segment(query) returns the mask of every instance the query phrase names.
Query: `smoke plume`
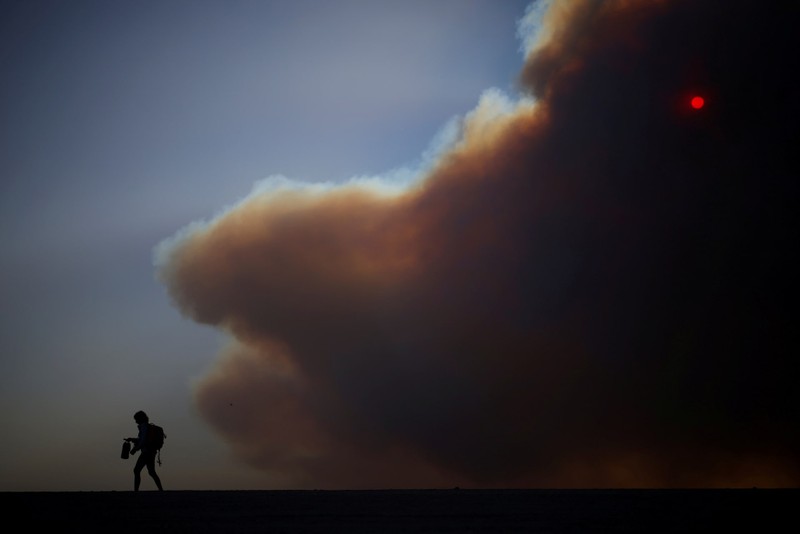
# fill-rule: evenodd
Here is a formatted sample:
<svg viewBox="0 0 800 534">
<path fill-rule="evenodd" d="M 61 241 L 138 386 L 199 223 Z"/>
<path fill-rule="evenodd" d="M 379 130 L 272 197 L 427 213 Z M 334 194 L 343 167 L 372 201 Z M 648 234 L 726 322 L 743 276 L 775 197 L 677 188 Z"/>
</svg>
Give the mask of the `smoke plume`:
<svg viewBox="0 0 800 534">
<path fill-rule="evenodd" d="M 793 159 L 797 104 L 786 78 L 791 8 L 756 9 L 740 1 L 560 0 L 537 8 L 542 24 L 537 39 L 528 42 L 518 102 L 489 91 L 461 122 L 458 136 L 413 184 L 391 190 L 364 181 L 324 187 L 273 179 L 215 219 L 190 226 L 157 248 L 157 272 L 182 314 L 231 334 L 231 345 L 195 391 L 199 410 L 242 460 L 265 472 L 265 479 L 281 487 L 605 487 L 796 486 L 800 480 L 800 413 L 794 373 L 798 337 L 791 316 L 796 275 L 789 260 L 795 237 L 797 188 Z M 694 93 L 707 99 L 699 111 L 688 105 Z"/>
</svg>

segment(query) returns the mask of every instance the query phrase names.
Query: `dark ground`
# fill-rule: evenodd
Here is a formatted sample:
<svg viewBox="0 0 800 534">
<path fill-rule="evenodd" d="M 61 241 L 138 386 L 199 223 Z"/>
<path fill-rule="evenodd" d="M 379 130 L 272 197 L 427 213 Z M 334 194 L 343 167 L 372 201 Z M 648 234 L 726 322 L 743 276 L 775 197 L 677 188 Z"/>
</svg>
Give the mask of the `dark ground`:
<svg viewBox="0 0 800 534">
<path fill-rule="evenodd" d="M 218 533 L 290 532 L 295 533 L 326 532 L 362 533 L 579 532 L 798 532 L 800 490 L 786 489 L 676 490 L 454 490 L 320 491 L 225 491 L 59 492 L 13 492 L 1 494 L 6 525 L 20 525 L 27 532 L 43 528 L 52 533 L 78 532 L 87 533 L 101 532 L 110 534 L 159 532 Z"/>
</svg>

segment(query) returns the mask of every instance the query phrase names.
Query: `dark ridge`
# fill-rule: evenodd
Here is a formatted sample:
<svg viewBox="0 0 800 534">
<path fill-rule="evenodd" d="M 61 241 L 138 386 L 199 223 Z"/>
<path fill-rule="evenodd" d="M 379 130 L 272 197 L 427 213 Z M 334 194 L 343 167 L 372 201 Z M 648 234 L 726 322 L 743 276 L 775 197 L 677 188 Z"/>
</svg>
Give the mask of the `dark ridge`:
<svg viewBox="0 0 800 534">
<path fill-rule="evenodd" d="M 437 490 L 267 491 L 9 492 L 1 494 L 8 524 L 23 524 L 27 529 L 52 528 L 51 532 L 100 532 L 112 534 L 152 532 L 195 533 L 315 532 L 378 533 L 491 532 L 708 532 L 722 529 L 761 532 L 777 531 L 785 524 L 796 524 L 795 512 L 800 491 L 793 489 L 681 489 L 491 490 L 467 489 Z"/>
</svg>

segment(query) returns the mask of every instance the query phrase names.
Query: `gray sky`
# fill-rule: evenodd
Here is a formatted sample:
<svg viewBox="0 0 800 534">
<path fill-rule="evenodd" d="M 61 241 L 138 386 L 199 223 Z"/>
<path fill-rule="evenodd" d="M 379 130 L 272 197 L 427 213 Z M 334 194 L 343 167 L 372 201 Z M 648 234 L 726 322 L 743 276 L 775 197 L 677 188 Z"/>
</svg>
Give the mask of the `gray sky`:
<svg viewBox="0 0 800 534">
<path fill-rule="evenodd" d="M 0 469 L 0 490 L 126 490 L 132 486 L 132 461 L 119 460 L 121 438 L 136 434 L 132 414 L 142 408 L 168 432 L 160 474 L 167 489 L 246 489 L 275 487 L 276 481 L 233 460 L 227 447 L 198 415 L 192 401 L 192 384 L 208 370 L 224 342 L 222 334 L 181 317 L 154 276 L 153 248 L 191 221 L 208 218 L 247 195 L 255 182 L 275 174 L 302 181 L 343 181 L 417 166 L 437 134 L 452 118 L 472 111 L 484 91 L 493 87 L 514 95 L 514 83 L 523 61 L 516 27 L 529 2 L 480 0 L 360 1 L 25 1 L 4 1 L 0 6 L 0 216 L 3 250 L 0 260 L 0 422 L 4 443 Z"/>
<path fill-rule="evenodd" d="M 747 3 L 724 0 L 562 0 L 535 4 L 507 1 L 4 2 L 0 16 L 0 275 L 0 366 L 3 442 L 0 490 L 131 490 L 133 462 L 119 459 L 122 438 L 136 434 L 132 413 L 142 409 L 168 432 L 161 474 L 166 489 L 489 487 L 796 487 L 800 476 L 795 326 L 791 299 L 797 280 L 790 248 L 798 222 L 793 117 L 799 105 L 785 79 L 785 51 L 794 47 L 793 6 L 755 10 Z"/>
</svg>

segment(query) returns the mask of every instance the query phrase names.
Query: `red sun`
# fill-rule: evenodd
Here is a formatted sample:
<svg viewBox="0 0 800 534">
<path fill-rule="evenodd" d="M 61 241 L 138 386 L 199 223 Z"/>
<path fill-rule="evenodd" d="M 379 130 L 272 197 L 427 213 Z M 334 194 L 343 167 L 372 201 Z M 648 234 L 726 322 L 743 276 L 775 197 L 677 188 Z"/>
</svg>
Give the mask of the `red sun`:
<svg viewBox="0 0 800 534">
<path fill-rule="evenodd" d="M 694 96 L 691 100 L 691 106 L 695 109 L 701 109 L 704 105 L 704 99 L 700 96 Z"/>
</svg>

